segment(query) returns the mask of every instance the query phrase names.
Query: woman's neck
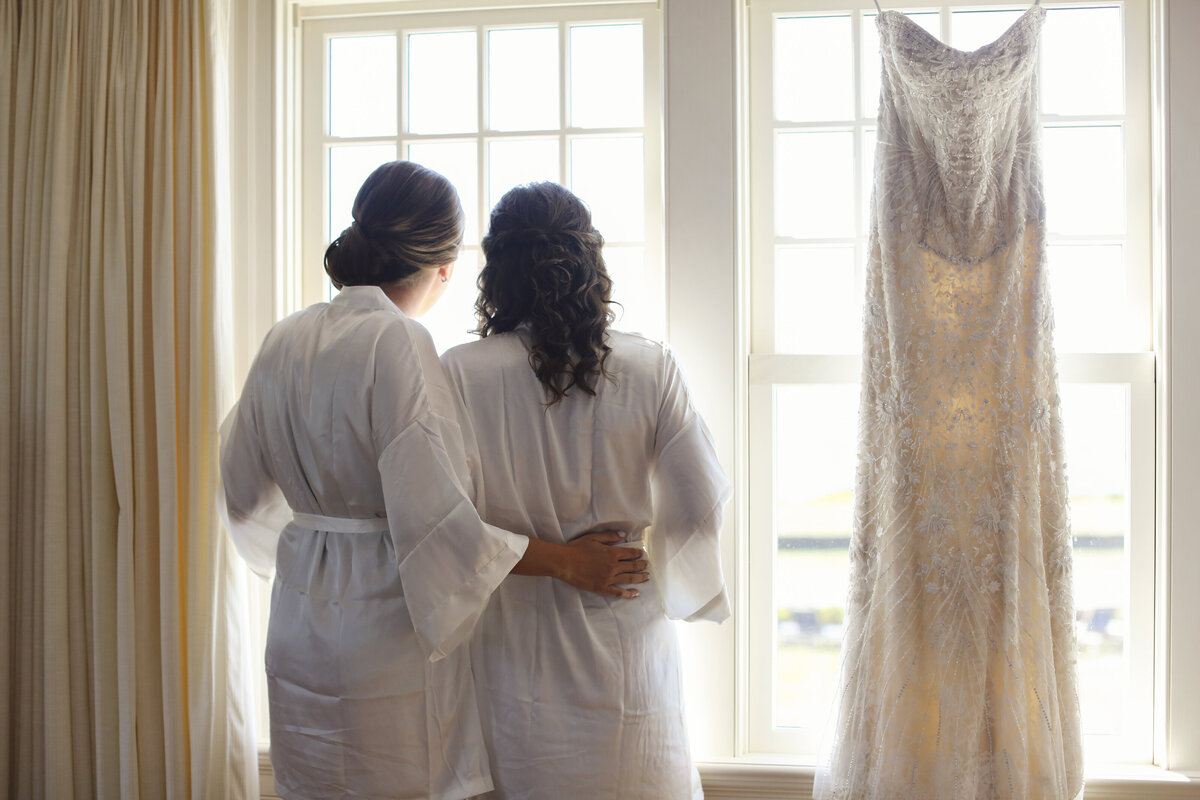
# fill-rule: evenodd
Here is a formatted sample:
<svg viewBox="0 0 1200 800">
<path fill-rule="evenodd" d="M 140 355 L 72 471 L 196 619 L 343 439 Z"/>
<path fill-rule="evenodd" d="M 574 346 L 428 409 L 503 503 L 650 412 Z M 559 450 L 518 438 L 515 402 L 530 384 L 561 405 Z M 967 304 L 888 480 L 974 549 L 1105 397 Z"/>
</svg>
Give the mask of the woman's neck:
<svg viewBox="0 0 1200 800">
<path fill-rule="evenodd" d="M 404 281 L 398 284 L 380 287 L 388 297 L 406 316 L 415 318 L 425 313 L 431 304 L 430 299 L 431 293 L 439 280 L 438 271 L 433 269 L 423 270 L 415 281 Z"/>
</svg>

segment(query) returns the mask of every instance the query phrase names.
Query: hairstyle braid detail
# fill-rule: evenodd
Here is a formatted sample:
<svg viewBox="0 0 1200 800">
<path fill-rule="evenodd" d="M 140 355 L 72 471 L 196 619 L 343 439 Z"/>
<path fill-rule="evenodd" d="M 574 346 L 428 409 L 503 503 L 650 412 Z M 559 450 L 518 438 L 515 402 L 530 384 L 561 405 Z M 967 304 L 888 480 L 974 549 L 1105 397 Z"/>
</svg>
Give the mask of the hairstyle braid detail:
<svg viewBox="0 0 1200 800">
<path fill-rule="evenodd" d="M 476 306 L 480 336 L 510 331 L 525 323 L 530 333 L 530 365 L 546 391 L 548 406 L 559 402 L 575 387 L 593 397 L 599 377 L 611 378 L 604 365 L 611 350 L 607 342 L 607 330 L 614 318 L 611 297 L 612 284 L 601 254 L 603 236 L 592 226 L 590 212 L 578 198 L 563 187 L 553 183 L 538 183 L 514 188 L 504 195 L 493 211 L 489 231 L 482 241 L 486 262 L 478 280 L 480 293 Z"/>
</svg>

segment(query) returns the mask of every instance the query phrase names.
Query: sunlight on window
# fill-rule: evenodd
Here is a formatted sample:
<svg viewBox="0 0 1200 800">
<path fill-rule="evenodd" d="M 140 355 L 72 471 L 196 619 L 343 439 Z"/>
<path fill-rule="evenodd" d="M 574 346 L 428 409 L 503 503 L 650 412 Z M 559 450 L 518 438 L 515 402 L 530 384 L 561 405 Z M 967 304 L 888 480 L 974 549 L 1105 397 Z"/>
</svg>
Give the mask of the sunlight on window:
<svg viewBox="0 0 1200 800">
<path fill-rule="evenodd" d="M 513 186 L 544 180 L 562 183 L 578 194 L 591 208 L 594 222 L 606 239 L 605 256 L 614 276 L 620 326 L 660 336 L 663 330 L 662 290 L 647 272 L 659 275 L 659 257 L 648 252 L 647 180 L 645 112 L 644 29 L 640 21 L 507 25 L 412 29 L 403 33 L 401 54 L 394 34 L 331 36 L 327 52 L 328 130 L 346 142 L 326 141 L 328 180 L 327 234 L 332 237 L 350 222 L 352 200 L 364 177 L 381 162 L 402 156 L 442 173 L 456 186 L 466 214 L 463 256 L 445 297 L 425 319 L 440 351 L 471 336 L 480 239 L 486 232 L 491 207 Z M 403 76 L 404 115 L 397 121 L 397 73 Z M 378 144 L 384 138 L 398 138 L 396 144 Z"/>
<path fill-rule="evenodd" d="M 855 186 L 854 137 L 851 131 L 818 131 L 814 132 L 782 132 L 776 135 L 775 159 L 777 175 L 786 176 L 775 183 L 775 223 L 777 235 L 799 237 L 853 236 L 856 232 L 855 217 Z"/>
<path fill-rule="evenodd" d="M 781 246 L 777 248 L 774 293 L 775 351 L 787 353 L 851 353 L 859 350 L 862 337 L 861 312 L 863 285 L 855 270 L 856 248 L 852 245 L 816 245 L 812 246 Z"/>
<path fill-rule="evenodd" d="M 660 339 L 664 335 L 661 310 L 655 306 L 653 299 L 658 296 L 647 283 L 644 248 L 606 245 L 604 249 L 604 257 L 608 272 L 613 281 L 613 299 L 621 305 L 613 308 L 616 318 L 613 327 L 619 330 L 639 333 L 651 338 Z"/>
<path fill-rule="evenodd" d="M 570 117 L 572 126 L 583 128 L 637 127 L 643 125 L 643 30 L 641 25 L 578 25 L 570 27 Z"/>
<path fill-rule="evenodd" d="M 488 32 L 488 124 L 491 129 L 501 131 L 558 129 L 559 125 L 559 57 L 557 28 L 531 28 L 493 30 Z"/>
<path fill-rule="evenodd" d="M 558 138 L 497 139 L 488 143 L 488 213 L 505 192 L 517 185 L 538 181 L 562 182 L 560 171 L 559 142 Z"/>
<path fill-rule="evenodd" d="M 1123 234 L 1125 230 L 1124 136 L 1120 125 L 1046 127 L 1043 133 L 1042 152 L 1048 228 L 1054 234 Z"/>
<path fill-rule="evenodd" d="M 852 118 L 854 101 L 854 55 L 850 15 L 778 18 L 775 27 L 774 103 L 776 119 L 790 121 L 847 120 Z M 813 80 L 813 75 L 821 75 L 820 80 Z"/>
<path fill-rule="evenodd" d="M 396 37 L 391 35 L 332 37 L 329 41 L 329 134 L 338 137 L 371 136 L 392 136 L 397 132 L 397 113 Z"/>
<path fill-rule="evenodd" d="M 1100 8 L 1048 9 L 1042 42 L 1043 66 L 1040 78 L 1042 90 L 1042 112 L 1049 114 L 1119 114 L 1124 112 L 1124 55 L 1121 10 L 1116 7 Z"/>
<path fill-rule="evenodd" d="M 1120 351 L 1136 349 L 1138 338 L 1129 321 L 1128 296 L 1128 280 L 1123 246 L 1119 244 L 1107 245 L 1061 244 L 1047 247 L 1047 261 L 1055 320 L 1055 347 L 1060 352 Z"/>
<path fill-rule="evenodd" d="M 641 137 L 599 137 L 573 139 L 570 144 L 570 188 L 587 202 L 592 212 L 593 223 L 607 241 L 618 242 L 641 241 L 645 235 L 645 180 L 643 168 L 644 143 Z"/>
<path fill-rule="evenodd" d="M 468 133 L 477 131 L 477 70 L 476 35 L 474 31 L 416 33 L 407 35 L 408 130 L 422 134 L 453 133 Z"/>
<path fill-rule="evenodd" d="M 773 584 L 776 620 L 775 675 L 775 726 L 822 729 L 833 706 L 848 584 L 857 427 L 858 387 L 852 386 L 804 385 L 775 388 L 775 428 L 779 444 L 774 453 L 775 536 L 777 545 Z"/>
<path fill-rule="evenodd" d="M 1128 681 L 1128 654 L 1125 647 L 1129 614 L 1129 576 L 1127 562 L 1129 507 L 1128 388 L 1122 384 L 1098 385 L 1065 384 L 1061 390 L 1072 529 L 1074 537 L 1074 585 L 1078 647 L 1078 679 L 1084 734 L 1115 735 L 1121 733 L 1126 710 L 1122 701 Z"/>
<path fill-rule="evenodd" d="M 870 207 L 872 200 L 874 181 L 874 169 L 875 151 L 877 143 L 877 132 L 875 128 L 862 128 L 860 140 L 861 175 L 860 198 L 860 234 L 868 231 L 870 224 Z"/>
</svg>

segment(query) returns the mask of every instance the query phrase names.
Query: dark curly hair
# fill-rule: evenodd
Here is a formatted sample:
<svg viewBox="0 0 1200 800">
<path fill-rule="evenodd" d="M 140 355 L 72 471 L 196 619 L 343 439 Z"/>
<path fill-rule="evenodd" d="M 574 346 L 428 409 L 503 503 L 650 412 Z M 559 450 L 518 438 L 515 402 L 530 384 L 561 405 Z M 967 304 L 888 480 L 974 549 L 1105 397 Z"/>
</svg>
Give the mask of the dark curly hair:
<svg viewBox="0 0 1200 800">
<path fill-rule="evenodd" d="M 486 261 L 478 279 L 479 296 L 475 307 L 480 324 L 475 333 L 483 336 L 510 331 L 527 323 L 531 340 L 529 363 L 546 390 L 547 406 L 560 402 L 573 387 L 593 396 L 598 378 L 611 378 L 604 365 L 610 352 L 606 332 L 615 317 L 611 309 L 612 284 L 601 253 L 603 238 L 592 225 L 590 211 L 578 197 L 557 183 L 541 182 L 516 187 L 505 194 L 492 211 L 488 233 L 481 242 Z"/>
<path fill-rule="evenodd" d="M 456 259 L 463 236 L 465 217 L 455 188 L 443 175 L 413 162 L 393 161 L 378 166 L 363 183 L 356 196 L 352 210 L 353 222 L 327 248 L 324 260 L 325 270 L 336 288 L 355 285 L 396 285 L 415 278 L 423 270 L 438 268 Z"/>
</svg>

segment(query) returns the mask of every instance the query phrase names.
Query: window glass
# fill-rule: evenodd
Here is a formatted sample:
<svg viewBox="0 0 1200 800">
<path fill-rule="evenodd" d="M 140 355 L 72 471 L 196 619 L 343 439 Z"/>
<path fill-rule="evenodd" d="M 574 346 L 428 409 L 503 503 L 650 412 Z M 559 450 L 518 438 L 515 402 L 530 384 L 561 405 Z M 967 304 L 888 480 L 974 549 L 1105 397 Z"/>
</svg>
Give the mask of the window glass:
<svg viewBox="0 0 1200 800">
<path fill-rule="evenodd" d="M 595 128 L 640 127 L 643 123 L 643 30 L 640 24 L 576 25 L 570 27 L 570 120 L 573 127 Z"/>
<path fill-rule="evenodd" d="M 642 137 L 589 137 L 573 139 L 570 144 L 570 188 L 590 205 L 593 223 L 607 241 L 618 242 L 641 241 L 645 235 L 645 219 L 643 154 L 644 146 Z"/>
<path fill-rule="evenodd" d="M 408 89 L 408 130 L 418 134 L 469 133 L 478 130 L 477 65 L 476 33 L 472 31 L 413 33 L 408 35 L 407 85 Z"/>
<path fill-rule="evenodd" d="M 397 102 L 396 37 L 392 35 L 332 36 L 329 41 L 329 119 L 327 125 L 330 135 L 337 137 L 390 136 L 397 132 Z"/>
<path fill-rule="evenodd" d="M 850 15 L 824 16 L 782 17 L 776 20 L 774 50 L 774 106 L 776 119 L 790 121 L 847 120 L 853 117 L 854 89 L 854 52 Z"/>
<path fill-rule="evenodd" d="M 558 29 L 553 27 L 490 30 L 488 35 L 488 123 L 491 130 L 506 131 L 559 129 L 559 70 Z"/>
</svg>

